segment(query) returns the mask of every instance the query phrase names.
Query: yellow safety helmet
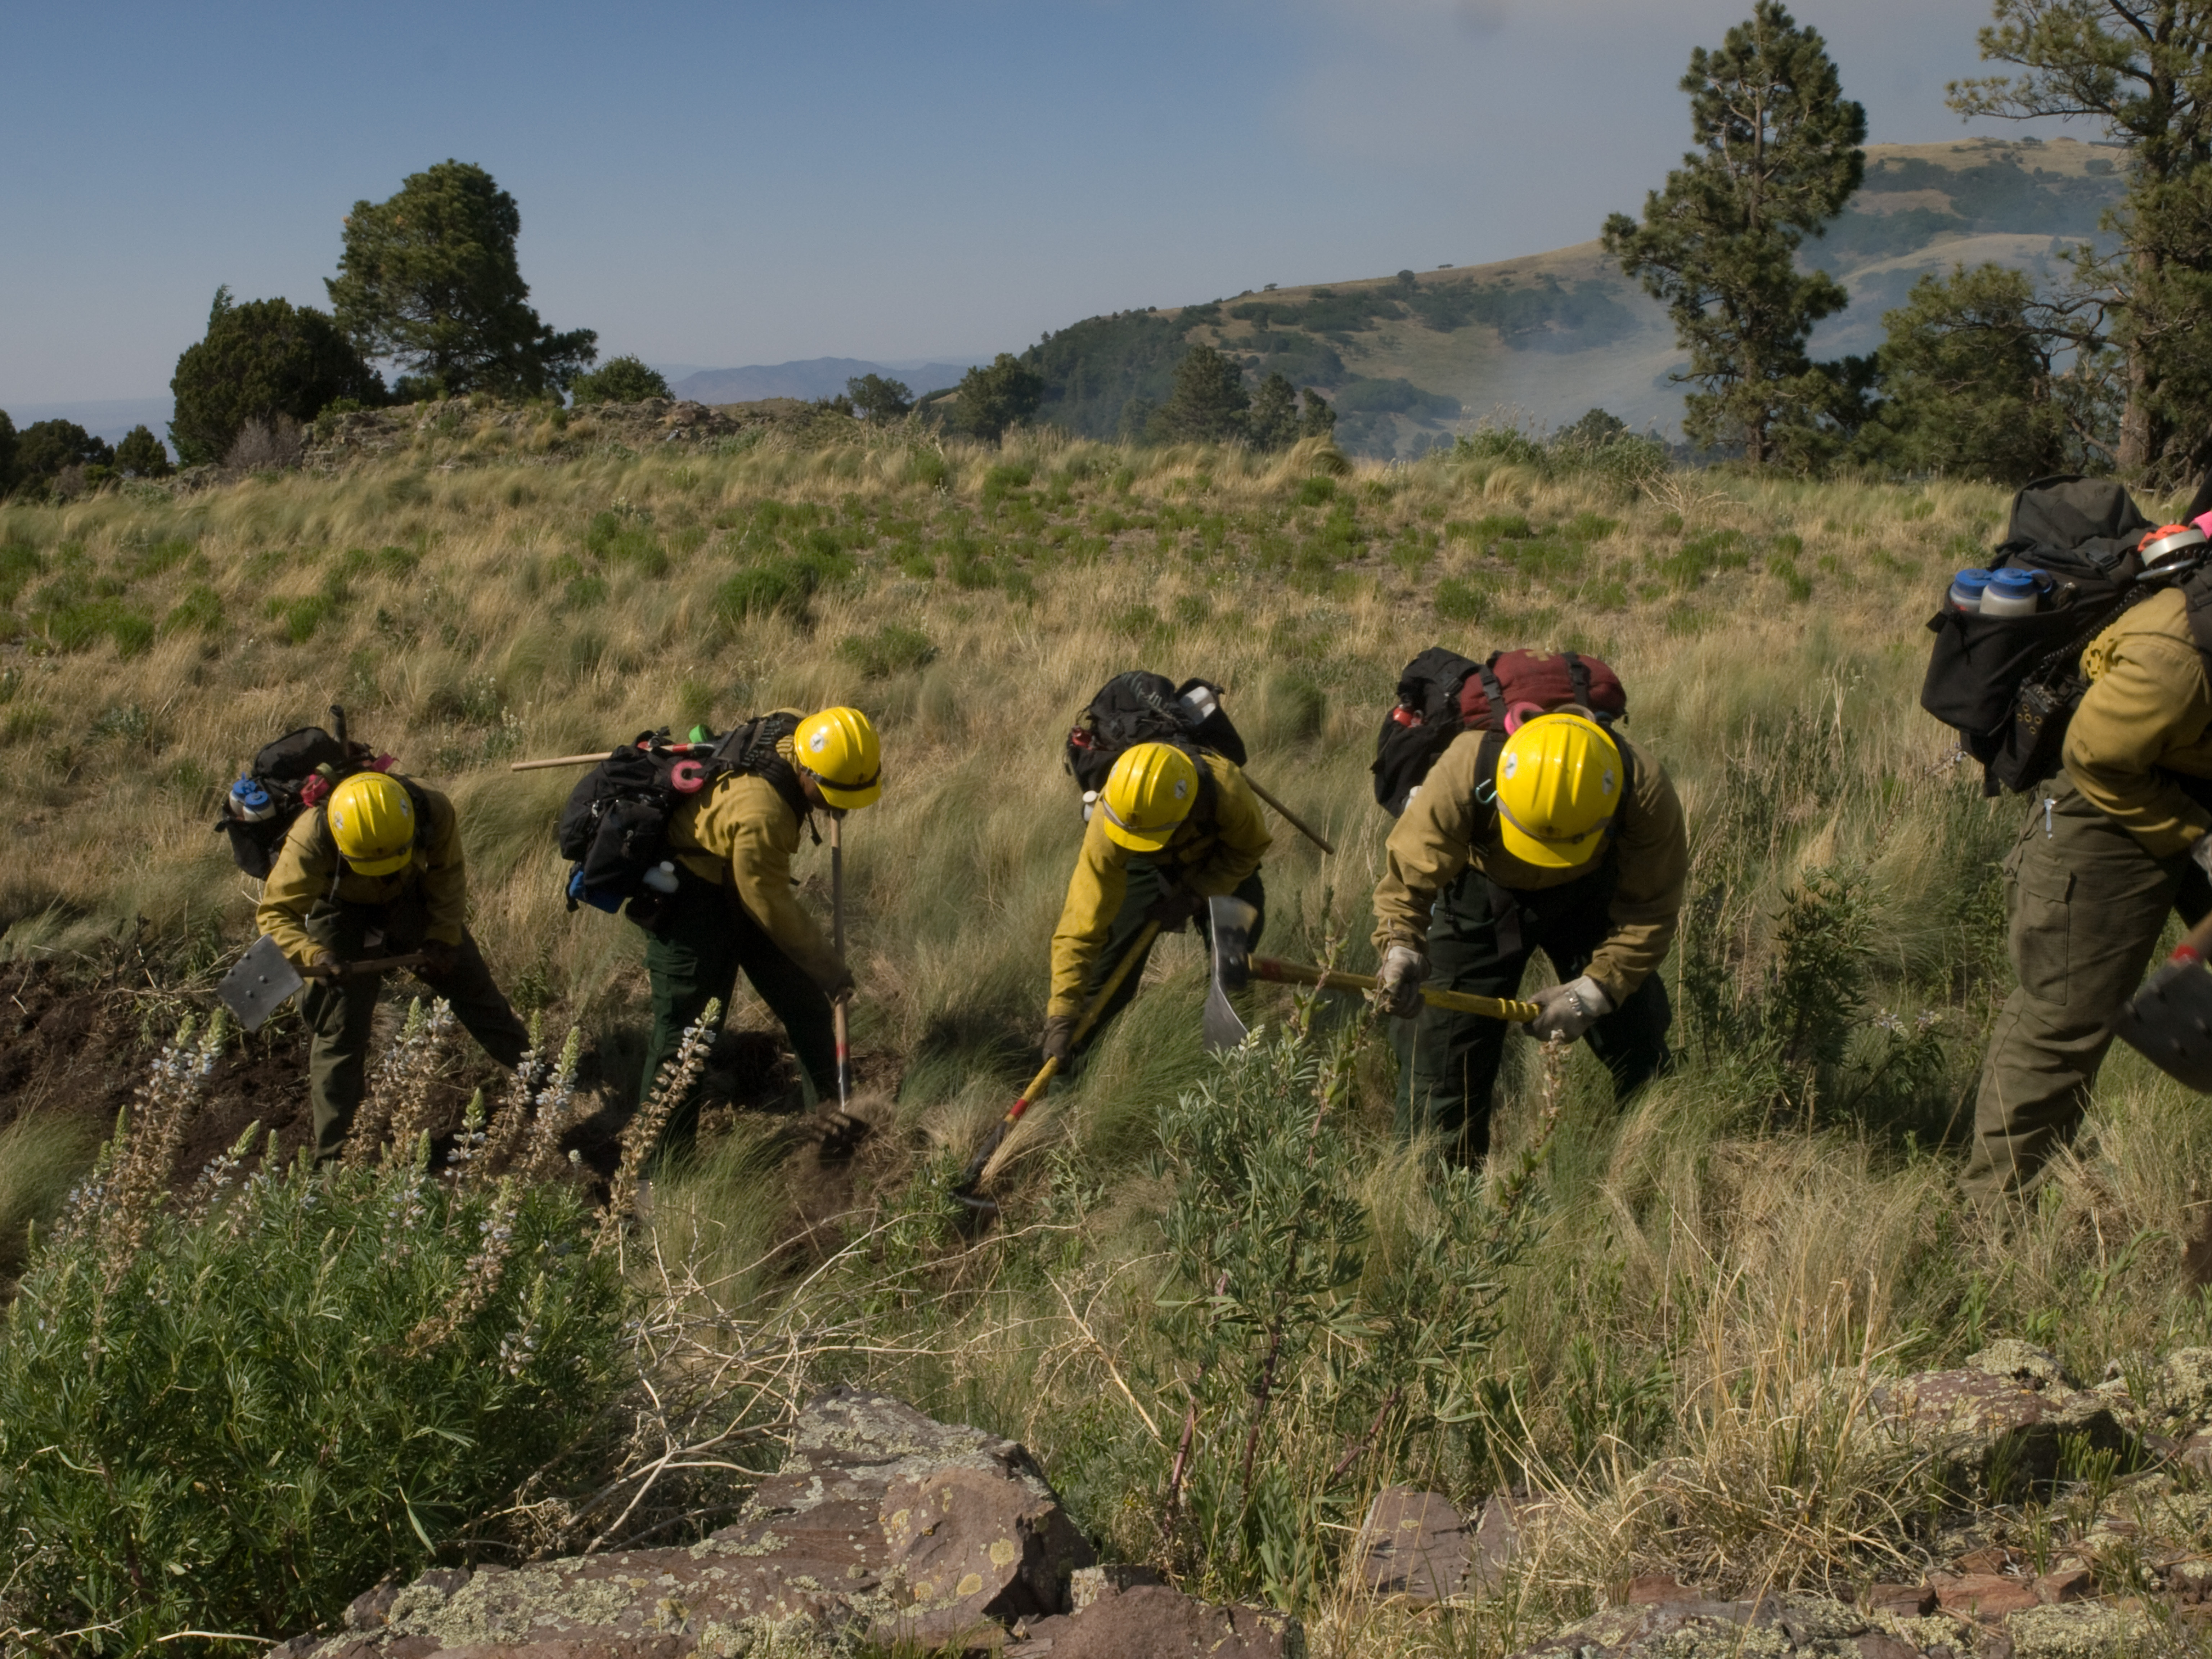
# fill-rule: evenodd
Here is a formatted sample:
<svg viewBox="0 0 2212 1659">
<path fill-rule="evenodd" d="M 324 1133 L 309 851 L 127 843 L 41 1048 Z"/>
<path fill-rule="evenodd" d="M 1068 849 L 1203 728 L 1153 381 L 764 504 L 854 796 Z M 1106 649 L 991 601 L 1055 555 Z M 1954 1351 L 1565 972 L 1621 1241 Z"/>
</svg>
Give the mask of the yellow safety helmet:
<svg viewBox="0 0 2212 1659">
<path fill-rule="evenodd" d="M 1617 742 L 1592 720 L 1573 714 L 1553 713 L 1526 720 L 1506 741 L 1498 763 L 1496 787 L 1504 850 L 1527 865 L 1569 869 L 1595 859 L 1619 811 L 1625 783 L 1625 766 Z"/>
<path fill-rule="evenodd" d="M 382 772 L 357 772 L 343 780 L 331 793 L 327 807 L 328 822 L 339 854 L 358 873 L 369 876 L 392 875 L 406 867 L 412 857 L 416 828 L 415 806 L 404 786 Z"/>
<path fill-rule="evenodd" d="M 1133 744 L 1117 758 L 1098 797 L 1107 836 L 1122 848 L 1139 853 L 1154 853 L 1164 848 L 1191 811 L 1198 796 L 1200 781 L 1195 763 L 1185 751 L 1169 744 L 1153 742 Z"/>
<path fill-rule="evenodd" d="M 813 775 L 824 799 L 833 807 L 848 810 L 863 807 L 878 800 L 882 790 L 879 738 L 865 714 L 850 707 L 833 707 L 810 715 L 799 725 L 794 736 L 795 757 L 799 765 Z"/>
</svg>

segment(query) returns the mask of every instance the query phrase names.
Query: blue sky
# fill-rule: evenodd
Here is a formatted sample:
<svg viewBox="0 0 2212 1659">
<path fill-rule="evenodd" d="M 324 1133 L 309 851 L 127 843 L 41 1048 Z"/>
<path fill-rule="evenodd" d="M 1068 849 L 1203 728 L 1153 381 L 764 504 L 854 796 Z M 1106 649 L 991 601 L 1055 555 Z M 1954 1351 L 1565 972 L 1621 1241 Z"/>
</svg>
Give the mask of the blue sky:
<svg viewBox="0 0 2212 1659">
<path fill-rule="evenodd" d="M 970 360 L 1098 311 L 1208 299 L 1242 289 L 1497 258 L 1588 240 L 1608 210 L 1635 210 L 1687 143 L 1685 102 L 1675 84 L 1693 45 L 1715 43 L 1749 0 L 797 0 L 787 3 L 106 5 L 93 31 L 78 9 L 0 0 L 0 405 L 162 395 L 177 353 L 199 336 L 215 287 L 321 305 L 349 204 L 392 194 L 407 173 L 451 155 L 483 164 L 521 204 L 523 270 L 549 323 L 598 329 L 603 353 L 714 368 L 820 356 Z M 1878 142 L 1929 142 L 1967 131 L 1942 105 L 1946 79 L 1979 72 L 1973 42 L 1987 0 L 1819 0 L 1795 10 L 1823 33 Z"/>
</svg>

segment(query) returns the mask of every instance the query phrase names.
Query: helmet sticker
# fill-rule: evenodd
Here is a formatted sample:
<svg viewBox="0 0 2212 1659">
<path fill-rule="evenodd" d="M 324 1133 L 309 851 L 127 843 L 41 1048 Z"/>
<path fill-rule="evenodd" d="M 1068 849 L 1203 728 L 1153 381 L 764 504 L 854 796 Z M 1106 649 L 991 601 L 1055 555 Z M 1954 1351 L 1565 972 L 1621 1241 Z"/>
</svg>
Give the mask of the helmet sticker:
<svg viewBox="0 0 2212 1659">
<path fill-rule="evenodd" d="M 1519 755 L 1509 751 L 1504 757 L 1502 769 L 1502 776 L 1510 781 L 1516 775 L 1519 763 Z"/>
<path fill-rule="evenodd" d="M 809 740 L 809 747 L 813 753 L 819 755 L 825 750 L 829 732 L 826 726 L 817 729 Z"/>
<path fill-rule="evenodd" d="M 1175 799 L 1179 801 L 1185 799 L 1188 796 L 1189 789 L 1188 781 L 1179 777 L 1175 781 L 1174 790 Z"/>
</svg>

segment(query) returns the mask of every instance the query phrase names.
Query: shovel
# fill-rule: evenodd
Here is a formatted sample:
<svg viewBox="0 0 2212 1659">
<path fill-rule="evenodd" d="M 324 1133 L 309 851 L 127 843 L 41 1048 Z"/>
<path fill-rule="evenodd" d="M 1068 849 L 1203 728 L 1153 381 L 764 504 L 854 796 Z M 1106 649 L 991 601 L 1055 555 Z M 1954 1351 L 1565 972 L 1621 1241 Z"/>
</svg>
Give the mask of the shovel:
<svg viewBox="0 0 2212 1659">
<path fill-rule="evenodd" d="M 2185 935 L 2165 963 L 2159 967 L 2112 1023 L 2111 1031 L 2173 1079 L 2200 1092 L 2212 1093 L 2212 969 L 2207 969 L 2206 956 L 2212 951 L 2212 915 L 2209 915 Z"/>
<path fill-rule="evenodd" d="M 1231 992 L 1243 988 L 1253 979 L 1311 986 L 1319 988 L 1370 992 L 1378 987 L 1376 978 L 1249 956 L 1250 927 L 1259 915 L 1255 906 L 1230 896 L 1209 899 L 1212 960 L 1212 982 L 1204 1011 L 1203 1037 L 1208 1051 L 1218 1052 L 1238 1046 L 1249 1036 L 1248 1029 L 1228 998 Z M 1424 987 L 1420 994 L 1427 1005 L 1515 1023 L 1531 1021 L 1541 1012 L 1537 1004 Z"/>
<path fill-rule="evenodd" d="M 866 1129 L 850 1113 L 851 1073 L 848 1004 L 842 997 L 832 1003 L 838 1101 L 835 1123 L 830 1127 L 834 1136 L 854 1139 Z M 841 820 L 834 814 L 829 817 L 829 842 L 830 850 L 834 947 L 840 962 L 845 960 L 845 945 Z"/>
<path fill-rule="evenodd" d="M 970 1208 L 988 1214 L 996 1212 L 998 1205 L 977 1192 L 992 1158 L 1025 1111 L 1043 1097 L 1060 1068 L 1060 1060 L 1049 1057 L 975 1152 L 957 1183 L 951 1189 L 952 1197 Z M 1159 922 L 1147 922 L 1079 1017 L 1072 1042 L 1079 1044 L 1087 1036 L 1139 959 L 1161 931 Z"/>
<path fill-rule="evenodd" d="M 248 1034 L 257 1031 L 277 1009 L 304 987 L 305 979 L 270 936 L 264 935 L 251 946 L 217 985 L 217 997 Z M 341 965 L 340 974 L 349 976 L 420 966 L 424 957 L 419 953 L 360 961 Z"/>
</svg>

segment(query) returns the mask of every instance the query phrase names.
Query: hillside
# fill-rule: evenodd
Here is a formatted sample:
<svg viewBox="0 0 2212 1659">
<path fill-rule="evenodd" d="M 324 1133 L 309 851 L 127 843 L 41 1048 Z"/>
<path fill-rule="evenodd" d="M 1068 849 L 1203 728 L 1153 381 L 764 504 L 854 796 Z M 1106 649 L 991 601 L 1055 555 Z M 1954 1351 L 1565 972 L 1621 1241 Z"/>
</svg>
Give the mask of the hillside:
<svg viewBox="0 0 2212 1659">
<path fill-rule="evenodd" d="M 1414 455 L 1478 418 L 1555 428 L 1601 406 L 1637 427 L 1675 434 L 1681 393 L 1666 379 L 1680 360 L 1663 311 L 1612 264 L 1595 241 L 1488 264 L 1270 289 L 1202 305 L 1090 319 L 1052 335 L 1025 354 L 1048 381 L 1042 416 L 1090 437 L 1116 436 L 1131 398 L 1163 401 L 1171 389 L 1172 365 L 1188 343 L 1206 342 L 1237 353 L 1257 374 L 1276 370 L 1328 392 L 1340 410 L 1339 441 L 1350 453 Z M 1866 185 L 1808 258 L 1844 281 L 1853 305 L 1815 335 L 1817 356 L 1868 352 L 1881 343 L 1882 316 L 1923 272 L 1987 260 L 2047 273 L 2062 241 L 2090 237 L 2123 187 L 2111 151 L 2075 141 L 1978 139 L 1949 143 L 1869 146 Z"/>
</svg>

